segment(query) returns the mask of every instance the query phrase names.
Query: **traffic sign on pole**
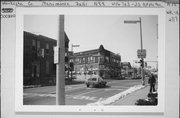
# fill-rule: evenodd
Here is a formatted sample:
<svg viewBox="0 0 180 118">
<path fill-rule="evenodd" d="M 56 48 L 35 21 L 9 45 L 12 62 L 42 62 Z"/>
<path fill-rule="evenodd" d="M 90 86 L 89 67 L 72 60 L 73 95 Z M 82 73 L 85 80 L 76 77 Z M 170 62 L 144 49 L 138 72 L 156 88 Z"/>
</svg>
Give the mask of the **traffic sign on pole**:
<svg viewBox="0 0 180 118">
<path fill-rule="evenodd" d="M 54 48 L 54 64 L 58 64 L 59 60 L 59 51 L 57 46 L 55 47 Z"/>
<path fill-rule="evenodd" d="M 137 49 L 137 54 L 138 58 L 146 58 L 146 50 L 144 49 L 141 50 L 140 48 L 138 51 Z"/>
</svg>

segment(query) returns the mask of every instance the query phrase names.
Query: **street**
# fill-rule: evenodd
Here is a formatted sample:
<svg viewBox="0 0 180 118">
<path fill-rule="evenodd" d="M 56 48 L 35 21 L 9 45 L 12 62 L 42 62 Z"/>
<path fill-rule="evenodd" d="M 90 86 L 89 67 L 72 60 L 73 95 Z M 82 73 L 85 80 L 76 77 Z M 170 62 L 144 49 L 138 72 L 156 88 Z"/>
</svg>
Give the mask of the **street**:
<svg viewBox="0 0 180 118">
<path fill-rule="evenodd" d="M 108 98 L 124 91 L 133 86 L 142 84 L 140 79 L 136 80 L 131 80 L 127 79 L 129 80 L 108 80 L 107 85 L 106 87 L 100 88 L 87 88 L 85 84 L 84 83 L 72 85 L 66 85 L 65 88 L 65 97 L 66 105 L 85 105 L 99 101 L 100 101 L 104 100 Z M 48 86 L 44 87 L 32 88 L 24 89 L 23 101 L 24 105 L 55 105 L 56 103 L 56 87 L 54 86 Z"/>
</svg>

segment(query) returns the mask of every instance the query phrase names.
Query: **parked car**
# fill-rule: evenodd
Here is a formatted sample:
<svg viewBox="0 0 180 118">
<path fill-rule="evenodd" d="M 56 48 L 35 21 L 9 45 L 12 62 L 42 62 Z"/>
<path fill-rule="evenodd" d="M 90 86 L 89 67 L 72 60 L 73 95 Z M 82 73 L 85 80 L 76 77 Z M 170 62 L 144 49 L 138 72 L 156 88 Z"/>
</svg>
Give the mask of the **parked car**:
<svg viewBox="0 0 180 118">
<path fill-rule="evenodd" d="M 107 83 L 107 82 L 100 77 L 94 77 L 87 79 L 85 82 L 86 86 L 89 87 L 89 86 L 96 87 L 96 86 L 101 87 L 105 87 Z"/>
</svg>

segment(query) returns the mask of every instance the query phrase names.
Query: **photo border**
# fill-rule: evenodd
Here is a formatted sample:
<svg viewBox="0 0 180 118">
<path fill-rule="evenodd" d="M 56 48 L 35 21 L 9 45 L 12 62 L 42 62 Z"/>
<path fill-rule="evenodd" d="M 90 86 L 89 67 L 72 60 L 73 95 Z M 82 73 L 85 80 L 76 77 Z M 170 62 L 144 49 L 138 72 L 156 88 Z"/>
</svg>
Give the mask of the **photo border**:
<svg viewBox="0 0 180 118">
<path fill-rule="evenodd" d="M 15 74 L 15 112 L 63 112 L 67 113 L 71 112 L 78 113 L 108 113 L 106 112 L 115 113 L 164 113 L 165 99 L 165 78 L 166 80 L 165 73 L 165 24 L 166 20 L 165 13 L 166 13 L 164 8 L 100 8 L 96 7 L 90 8 L 91 7 L 83 8 L 74 8 L 70 7 L 66 8 L 48 8 L 50 7 L 42 8 L 35 8 L 17 7 L 16 10 L 16 41 Z M 96 106 L 64 105 L 23 105 L 23 31 L 24 15 L 157 15 L 158 17 L 158 72 L 158 105 L 156 106 L 121 106 Z"/>
</svg>

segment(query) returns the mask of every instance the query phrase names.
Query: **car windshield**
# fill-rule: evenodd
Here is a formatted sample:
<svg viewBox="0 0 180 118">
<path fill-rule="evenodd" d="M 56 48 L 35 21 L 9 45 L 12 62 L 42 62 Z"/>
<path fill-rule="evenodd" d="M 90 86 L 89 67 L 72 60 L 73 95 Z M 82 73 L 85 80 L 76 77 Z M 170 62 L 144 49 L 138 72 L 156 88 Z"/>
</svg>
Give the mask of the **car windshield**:
<svg viewBox="0 0 180 118">
<path fill-rule="evenodd" d="M 91 81 L 96 81 L 98 79 L 96 78 L 91 78 L 87 80 Z"/>
</svg>

